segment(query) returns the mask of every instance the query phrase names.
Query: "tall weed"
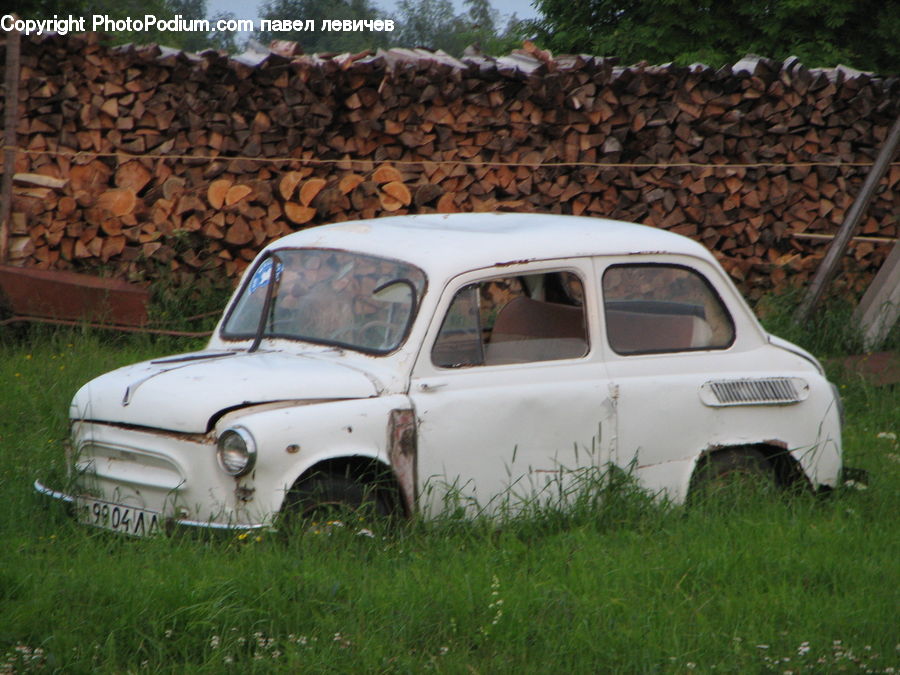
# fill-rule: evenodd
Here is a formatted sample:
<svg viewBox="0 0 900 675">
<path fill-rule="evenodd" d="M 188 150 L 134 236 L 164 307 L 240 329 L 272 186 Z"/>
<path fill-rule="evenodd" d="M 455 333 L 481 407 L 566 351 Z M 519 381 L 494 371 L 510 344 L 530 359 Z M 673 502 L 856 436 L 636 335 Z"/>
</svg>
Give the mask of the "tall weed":
<svg viewBox="0 0 900 675">
<path fill-rule="evenodd" d="M 763 296 L 756 305 L 755 310 L 766 330 L 803 347 L 818 357 L 833 357 L 864 353 L 865 349 L 860 324 L 851 318 L 857 304 L 846 297 L 827 298 L 815 311 L 808 322 L 800 324 L 795 321 L 798 309 L 806 292 L 806 288 L 794 287 L 782 293 Z M 900 323 L 893 328 L 880 350 L 900 352 Z"/>
<path fill-rule="evenodd" d="M 26 340 L 0 340 L 0 617 L 0 672 L 388 672 L 776 672 L 814 673 L 853 670 L 885 673 L 900 670 L 896 621 L 900 595 L 900 542 L 896 535 L 896 515 L 900 510 L 900 390 L 848 378 L 838 381 L 846 406 L 845 444 L 847 463 L 870 471 L 869 487 L 838 490 L 828 497 L 752 498 L 738 510 L 683 509 L 636 490 L 627 471 L 597 469 L 559 487 L 559 500 L 517 502 L 496 518 L 443 517 L 386 530 L 334 529 L 287 538 L 266 532 L 130 540 L 79 526 L 60 507 L 33 494 L 31 483 L 61 469 L 69 399 L 92 376 L 120 365 L 192 347 L 194 343 L 138 337 L 111 338 L 93 331 L 35 329 Z"/>
</svg>

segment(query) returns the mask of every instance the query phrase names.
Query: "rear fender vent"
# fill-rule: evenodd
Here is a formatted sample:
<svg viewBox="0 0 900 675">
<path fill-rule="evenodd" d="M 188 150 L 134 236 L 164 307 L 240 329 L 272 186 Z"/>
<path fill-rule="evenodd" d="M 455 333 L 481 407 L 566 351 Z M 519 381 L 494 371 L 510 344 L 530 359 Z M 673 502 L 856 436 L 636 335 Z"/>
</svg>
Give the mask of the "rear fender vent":
<svg viewBox="0 0 900 675">
<path fill-rule="evenodd" d="M 721 380 L 714 380 L 704 383 L 700 389 L 700 397 L 705 405 L 714 406 L 793 404 L 805 400 L 809 394 L 809 384 L 801 378 L 756 378 Z"/>
</svg>

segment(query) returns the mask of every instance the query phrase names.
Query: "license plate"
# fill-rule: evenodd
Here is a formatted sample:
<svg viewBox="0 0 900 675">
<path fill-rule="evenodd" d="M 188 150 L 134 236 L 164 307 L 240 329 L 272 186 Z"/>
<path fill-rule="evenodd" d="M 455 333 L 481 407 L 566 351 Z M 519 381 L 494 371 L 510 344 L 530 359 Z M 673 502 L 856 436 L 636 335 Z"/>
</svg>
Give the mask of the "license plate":
<svg viewBox="0 0 900 675">
<path fill-rule="evenodd" d="M 84 524 L 138 537 L 151 536 L 160 532 L 161 516 L 158 512 L 85 497 L 76 497 L 75 504 L 78 521 Z"/>
</svg>

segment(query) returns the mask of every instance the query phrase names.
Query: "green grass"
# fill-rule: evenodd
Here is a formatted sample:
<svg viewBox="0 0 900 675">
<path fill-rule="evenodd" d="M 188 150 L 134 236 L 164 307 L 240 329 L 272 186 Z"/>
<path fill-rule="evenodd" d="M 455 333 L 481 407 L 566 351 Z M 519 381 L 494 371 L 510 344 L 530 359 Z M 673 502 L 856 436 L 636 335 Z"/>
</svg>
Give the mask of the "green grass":
<svg viewBox="0 0 900 675">
<path fill-rule="evenodd" d="M 137 360 L 198 347 L 197 343 L 33 329 L 0 335 L 0 469 L 0 672 L 139 672 L 444 673 L 687 672 L 813 673 L 900 670 L 900 539 L 896 525 L 900 506 L 900 390 L 871 387 L 855 378 L 840 382 L 847 410 L 846 463 L 870 470 L 872 481 L 868 490 L 841 490 L 825 498 L 756 499 L 735 508 L 684 509 L 654 502 L 617 479 L 600 507 L 587 498 L 565 513 L 548 508 L 498 523 L 447 520 L 406 525 L 372 537 L 356 535 L 353 528 L 322 535 L 233 534 L 132 540 L 77 526 L 60 507 L 33 494 L 31 484 L 36 477 L 62 476 L 67 407 L 74 390 L 94 375 Z M 584 495 L 598 486 L 588 479 Z"/>
<path fill-rule="evenodd" d="M 806 288 L 794 287 L 780 294 L 763 296 L 755 307 L 767 330 L 779 336 L 802 346 L 820 358 L 835 357 L 854 354 L 861 354 L 865 351 L 858 321 L 853 320 L 853 314 L 856 304 L 846 297 L 833 297 L 821 303 L 812 313 L 808 321 L 801 324 L 795 323 L 796 311 L 805 295 Z M 897 323 L 890 332 L 885 341 L 878 350 L 900 353 L 900 323 Z"/>
</svg>

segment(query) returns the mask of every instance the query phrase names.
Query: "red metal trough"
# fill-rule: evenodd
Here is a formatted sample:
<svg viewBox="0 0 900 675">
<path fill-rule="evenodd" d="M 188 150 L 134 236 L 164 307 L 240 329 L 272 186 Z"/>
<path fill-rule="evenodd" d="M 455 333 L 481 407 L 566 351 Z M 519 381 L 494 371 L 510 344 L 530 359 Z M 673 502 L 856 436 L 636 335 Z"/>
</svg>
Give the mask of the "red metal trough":
<svg viewBox="0 0 900 675">
<path fill-rule="evenodd" d="M 50 320 L 56 322 L 84 322 L 109 326 L 143 327 L 148 323 L 147 305 L 149 300 L 149 292 L 126 282 L 63 271 L 53 271 L 0 265 L 0 324 L 17 321 L 40 320 Z"/>
</svg>

